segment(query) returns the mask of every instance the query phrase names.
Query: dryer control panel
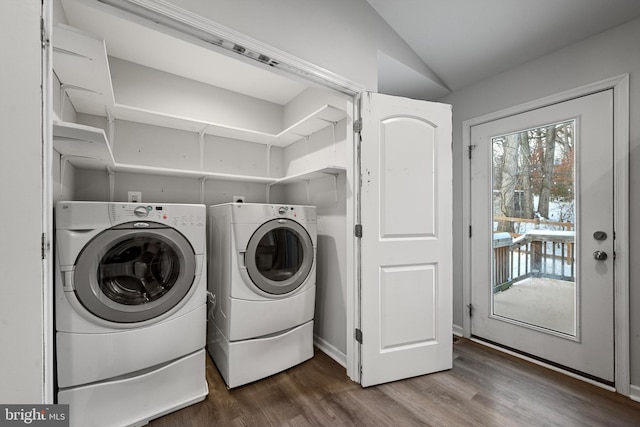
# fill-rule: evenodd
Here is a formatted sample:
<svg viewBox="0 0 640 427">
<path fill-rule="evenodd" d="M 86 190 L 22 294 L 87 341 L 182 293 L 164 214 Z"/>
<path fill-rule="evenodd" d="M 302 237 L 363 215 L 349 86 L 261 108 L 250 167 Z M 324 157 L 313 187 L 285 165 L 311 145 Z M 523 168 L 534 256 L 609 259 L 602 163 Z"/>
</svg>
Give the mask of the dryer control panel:
<svg viewBox="0 0 640 427">
<path fill-rule="evenodd" d="M 163 223 L 175 227 L 200 227 L 204 226 L 205 218 L 200 209 L 190 209 L 186 206 L 176 206 L 164 204 L 148 204 L 126 203 L 114 203 L 110 205 L 109 214 L 113 225 L 137 220 Z"/>
<path fill-rule="evenodd" d="M 286 205 L 270 205 L 268 208 L 268 216 L 274 218 L 285 218 L 295 220 L 301 222 L 316 222 L 316 213 L 314 208 L 306 206 Z"/>
</svg>

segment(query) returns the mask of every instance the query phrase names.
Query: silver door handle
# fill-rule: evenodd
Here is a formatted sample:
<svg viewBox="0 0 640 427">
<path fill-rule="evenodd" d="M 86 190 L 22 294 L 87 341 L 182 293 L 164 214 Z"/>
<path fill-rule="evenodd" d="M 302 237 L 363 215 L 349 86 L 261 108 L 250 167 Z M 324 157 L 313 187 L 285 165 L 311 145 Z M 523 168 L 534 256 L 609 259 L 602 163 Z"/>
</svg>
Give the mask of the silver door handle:
<svg viewBox="0 0 640 427">
<path fill-rule="evenodd" d="M 607 253 L 603 251 L 596 251 L 593 253 L 594 259 L 595 259 L 599 261 L 605 261 L 608 257 Z"/>
</svg>

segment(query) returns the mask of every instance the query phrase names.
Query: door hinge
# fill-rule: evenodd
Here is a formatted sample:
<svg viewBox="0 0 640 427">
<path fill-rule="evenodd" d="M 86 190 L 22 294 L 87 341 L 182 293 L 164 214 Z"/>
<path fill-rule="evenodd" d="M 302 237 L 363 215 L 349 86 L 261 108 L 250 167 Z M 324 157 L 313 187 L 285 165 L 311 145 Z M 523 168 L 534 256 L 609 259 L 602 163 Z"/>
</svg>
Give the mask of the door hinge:
<svg viewBox="0 0 640 427">
<path fill-rule="evenodd" d="M 469 238 L 473 237 L 472 236 L 472 227 L 470 224 L 469 229 Z"/>
<path fill-rule="evenodd" d="M 47 239 L 46 233 L 42 233 L 41 238 L 41 257 L 43 260 L 46 259 L 47 251 L 48 253 L 49 245 Z"/>
<path fill-rule="evenodd" d="M 355 237 L 360 238 L 362 238 L 363 234 L 363 228 L 361 224 L 356 224 L 355 227 Z"/>
<path fill-rule="evenodd" d="M 362 130 L 362 119 L 358 119 L 353 122 L 353 129 L 355 133 L 360 133 Z"/>
<path fill-rule="evenodd" d="M 363 335 L 361 330 L 357 328 L 355 330 L 355 338 L 358 343 L 362 344 L 363 340 Z"/>
<path fill-rule="evenodd" d="M 468 158 L 471 159 L 472 157 L 472 152 L 476 147 L 476 145 L 470 145 L 466 148 L 468 148 Z"/>
<path fill-rule="evenodd" d="M 469 310 L 469 317 L 473 317 L 473 312 L 474 308 L 472 304 L 470 302 L 467 306 Z"/>
<path fill-rule="evenodd" d="M 47 47 L 49 45 L 49 41 L 47 37 L 44 18 L 41 18 L 41 46 L 43 49 Z"/>
</svg>

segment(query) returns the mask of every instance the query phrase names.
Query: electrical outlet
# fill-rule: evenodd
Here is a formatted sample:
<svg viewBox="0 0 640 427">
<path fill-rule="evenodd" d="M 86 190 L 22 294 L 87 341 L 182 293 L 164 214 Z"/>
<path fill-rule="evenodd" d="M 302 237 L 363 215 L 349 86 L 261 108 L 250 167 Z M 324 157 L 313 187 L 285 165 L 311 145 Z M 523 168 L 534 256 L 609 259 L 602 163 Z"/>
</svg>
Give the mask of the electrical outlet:
<svg viewBox="0 0 640 427">
<path fill-rule="evenodd" d="M 128 202 L 133 203 L 137 203 L 142 202 L 142 199 L 141 192 L 133 191 L 129 191 L 128 194 Z"/>
<path fill-rule="evenodd" d="M 245 196 L 233 196 L 233 202 L 236 203 L 244 203 L 245 201 Z"/>
</svg>

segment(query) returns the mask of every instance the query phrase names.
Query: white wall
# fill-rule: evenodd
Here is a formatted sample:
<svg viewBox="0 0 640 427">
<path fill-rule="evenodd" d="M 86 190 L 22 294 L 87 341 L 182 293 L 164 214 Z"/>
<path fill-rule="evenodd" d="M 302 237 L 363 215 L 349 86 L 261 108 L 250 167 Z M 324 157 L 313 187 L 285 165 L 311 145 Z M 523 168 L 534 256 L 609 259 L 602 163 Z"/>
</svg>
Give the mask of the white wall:
<svg viewBox="0 0 640 427">
<path fill-rule="evenodd" d="M 640 34 L 640 20 L 636 20 L 568 47 L 451 94 L 440 101 L 453 104 L 454 174 L 454 224 L 455 236 L 454 259 L 462 261 L 462 244 L 465 232 L 462 228 L 462 169 L 466 152 L 462 146 L 462 125 L 463 121 L 577 87 L 626 73 L 630 73 L 630 219 L 630 251 L 631 269 L 630 273 L 631 341 L 631 384 L 640 385 L 640 309 L 640 263 L 634 262 L 640 254 L 640 223 L 635 219 L 640 218 L 640 162 L 640 86 L 640 52 L 639 48 Z M 463 317 L 462 294 L 462 269 L 454 271 L 454 324 L 461 326 Z"/>
<path fill-rule="evenodd" d="M 318 222 L 316 296 L 314 324 L 314 332 L 316 343 L 320 348 L 342 364 L 346 366 L 347 342 L 347 287 L 350 283 L 347 276 L 348 244 L 351 234 L 346 231 L 351 228 L 347 225 L 347 205 L 348 195 L 351 191 L 344 172 L 334 177 L 330 175 L 323 178 L 285 186 L 282 198 L 272 197 L 270 202 L 316 206 Z M 327 165 L 346 166 L 348 143 L 352 140 L 347 133 L 347 118 L 337 123 L 335 127 L 329 126 L 314 134 L 306 141 L 299 141 L 286 147 L 283 154 L 283 166 L 288 176 Z"/>
<path fill-rule="evenodd" d="M 165 114 L 170 116 L 185 117 L 207 123 L 218 123 L 233 127 L 244 128 L 267 133 L 276 134 L 283 130 L 283 109 L 280 105 L 202 83 L 112 57 L 109 57 L 109 62 L 115 99 L 120 104 Z M 205 126 L 201 125 L 199 130 Z"/>
<path fill-rule="evenodd" d="M 197 133 L 119 120 L 115 120 L 112 150 L 116 162 L 147 166 L 192 170 L 200 170 L 199 137 Z M 116 172 L 114 180 L 114 201 L 127 201 L 128 191 L 142 191 L 142 201 L 164 203 L 200 203 L 201 182 L 195 178 Z M 230 174 L 267 176 L 267 153 L 265 145 L 205 135 L 203 170 Z M 246 196 L 246 202 L 266 203 L 266 189 L 265 184 L 216 180 L 206 180 L 204 203 L 208 205 L 230 202 L 234 196 Z M 109 179 L 106 171 L 76 169 L 72 167 L 75 178 L 71 193 L 75 200 L 109 201 Z M 272 147 L 270 173 L 274 176 L 282 176 L 284 172 L 282 148 Z M 106 130 L 107 124 L 105 118 L 86 114 L 77 114 L 78 123 Z M 275 188 L 272 194 L 281 194 Z M 59 183 L 59 177 L 53 177 Z"/>
<path fill-rule="evenodd" d="M 43 273 L 40 244 L 42 225 L 42 181 L 41 64 L 40 21 L 42 4 L 40 0 L 23 0 L 19 1 L 0 2 L 0 50 L 2 57 L 0 68 L 0 91 L 2 98 L 0 105 L 0 128 L 3 132 L 0 147 L 0 180 L 2 184 L 3 210 L 0 226 L 1 243 L 0 248 L 0 400 L 3 404 L 16 403 L 44 403 L 45 393 L 43 386 L 45 359 L 43 345 L 44 329 L 43 316 L 46 303 L 43 299 Z"/>
<path fill-rule="evenodd" d="M 317 344 L 326 352 L 339 362 L 346 364 L 347 342 L 346 326 L 347 322 L 347 240 L 349 236 L 346 218 L 346 173 L 340 173 L 335 184 L 332 176 L 310 181 L 308 191 L 305 183 L 287 185 L 283 196 L 279 199 L 272 197 L 272 202 L 316 206 L 318 236 L 317 243 L 316 298 L 314 324 L 314 334 Z"/>
</svg>

